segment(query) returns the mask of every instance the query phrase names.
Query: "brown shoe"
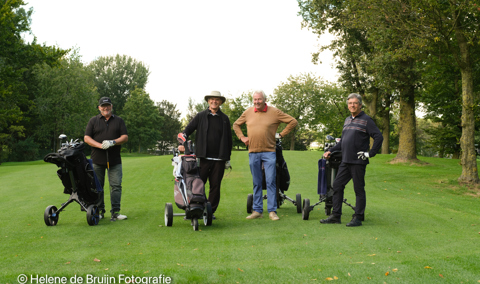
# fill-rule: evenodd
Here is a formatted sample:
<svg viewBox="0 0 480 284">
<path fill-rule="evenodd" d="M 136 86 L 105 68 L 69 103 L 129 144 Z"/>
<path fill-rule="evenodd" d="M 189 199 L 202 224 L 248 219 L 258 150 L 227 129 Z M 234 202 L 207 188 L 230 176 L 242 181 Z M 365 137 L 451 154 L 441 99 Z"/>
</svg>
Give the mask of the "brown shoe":
<svg viewBox="0 0 480 284">
<path fill-rule="evenodd" d="M 279 218 L 275 212 L 273 211 L 269 213 L 269 218 L 274 221 L 279 220 Z"/>
<path fill-rule="evenodd" d="M 255 211 L 253 211 L 251 215 L 247 216 L 246 219 L 250 219 L 263 218 L 263 214 Z"/>
</svg>

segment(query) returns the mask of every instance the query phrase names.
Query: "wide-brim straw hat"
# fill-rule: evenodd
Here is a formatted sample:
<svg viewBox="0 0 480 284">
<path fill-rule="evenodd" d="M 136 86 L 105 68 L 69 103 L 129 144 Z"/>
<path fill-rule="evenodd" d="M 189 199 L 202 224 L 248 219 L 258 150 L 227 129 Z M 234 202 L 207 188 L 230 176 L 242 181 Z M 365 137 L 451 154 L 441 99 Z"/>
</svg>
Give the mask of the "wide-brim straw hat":
<svg viewBox="0 0 480 284">
<path fill-rule="evenodd" d="M 207 103 L 210 98 L 220 98 L 222 100 L 222 104 L 225 102 L 226 98 L 224 96 L 223 97 L 219 91 L 212 91 L 210 95 L 205 96 L 205 101 L 207 101 Z"/>
</svg>

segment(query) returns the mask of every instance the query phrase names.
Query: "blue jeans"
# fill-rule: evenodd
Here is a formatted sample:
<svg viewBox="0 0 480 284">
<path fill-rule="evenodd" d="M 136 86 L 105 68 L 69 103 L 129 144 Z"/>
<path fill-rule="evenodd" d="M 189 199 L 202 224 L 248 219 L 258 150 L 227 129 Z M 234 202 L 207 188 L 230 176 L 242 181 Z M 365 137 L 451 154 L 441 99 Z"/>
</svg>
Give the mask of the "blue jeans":
<svg viewBox="0 0 480 284">
<path fill-rule="evenodd" d="M 263 163 L 265 171 L 266 184 L 267 188 L 267 206 L 268 212 L 272 212 L 276 211 L 277 207 L 276 196 L 276 152 L 262 152 L 258 153 L 249 153 L 249 163 L 252 176 L 253 180 L 253 210 L 262 214 L 263 210 L 263 202 L 262 183 L 263 179 L 262 172 L 262 163 Z"/>
<path fill-rule="evenodd" d="M 122 189 L 122 179 L 123 173 L 122 168 L 122 164 L 112 165 L 108 170 L 108 179 L 110 187 L 110 198 L 112 207 L 110 212 L 112 213 L 119 212 L 121 208 L 120 208 Z M 104 183 L 105 185 L 105 170 L 107 170 L 107 167 L 102 165 L 94 164 L 93 168 L 102 187 L 104 191 L 99 194 L 99 197 L 96 203 L 100 211 L 106 212 L 105 211 L 104 194 L 105 190 Z"/>
</svg>

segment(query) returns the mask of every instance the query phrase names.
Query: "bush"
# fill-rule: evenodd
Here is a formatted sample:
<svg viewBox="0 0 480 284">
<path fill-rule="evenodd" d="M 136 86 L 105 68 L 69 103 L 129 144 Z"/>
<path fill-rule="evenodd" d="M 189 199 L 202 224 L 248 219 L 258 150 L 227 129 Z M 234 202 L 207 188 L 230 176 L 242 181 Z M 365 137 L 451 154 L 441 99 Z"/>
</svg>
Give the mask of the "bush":
<svg viewBox="0 0 480 284">
<path fill-rule="evenodd" d="M 12 150 L 8 158 L 9 161 L 17 161 L 15 162 L 30 161 L 37 160 L 40 158 L 39 153 L 39 146 L 38 144 L 34 142 L 32 137 L 30 137 L 22 141 L 19 141 L 12 146 Z"/>
</svg>

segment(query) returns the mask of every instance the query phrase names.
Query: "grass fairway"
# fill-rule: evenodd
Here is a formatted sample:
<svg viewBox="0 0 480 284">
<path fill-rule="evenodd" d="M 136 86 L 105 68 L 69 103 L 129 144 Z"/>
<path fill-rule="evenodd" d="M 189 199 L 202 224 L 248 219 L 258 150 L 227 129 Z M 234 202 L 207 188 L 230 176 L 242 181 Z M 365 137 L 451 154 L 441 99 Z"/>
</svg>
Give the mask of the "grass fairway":
<svg viewBox="0 0 480 284">
<path fill-rule="evenodd" d="M 98 226 L 88 226 L 85 212 L 81 212 L 77 203 L 70 204 L 60 215 L 58 226 L 46 227 L 43 218 L 44 210 L 49 205 L 59 206 L 68 199 L 56 174 L 56 166 L 42 161 L 19 163 L 5 163 L 0 166 L 0 188 L 2 213 L 0 219 L 0 283 L 19 283 L 16 278 L 23 274 L 28 277 L 27 283 L 42 283 L 29 277 L 75 277 L 83 279 L 83 283 L 121 283 L 120 278 L 137 277 L 135 282 L 156 283 L 170 277 L 173 283 L 316 283 L 334 280 L 343 283 L 480 283 L 480 214 L 478 193 L 457 185 L 454 181 L 462 174 L 459 160 L 420 158 L 429 165 L 415 166 L 388 163 L 394 155 L 377 155 L 367 168 L 366 184 L 367 196 L 366 220 L 361 227 L 349 228 L 345 226 L 354 211 L 345 206 L 341 225 L 323 225 L 318 221 L 325 216 L 323 205 L 316 206 L 308 221 L 304 221 L 293 204 L 288 202 L 278 209 L 279 221 L 273 223 L 266 215 L 263 219 L 247 220 L 246 206 L 247 194 L 252 192 L 252 182 L 249 170 L 247 152 L 233 152 L 232 162 L 233 170 L 223 181 L 221 203 L 211 227 L 200 224 L 200 231 L 194 232 L 188 221 L 178 216 L 174 218 L 172 227 L 164 227 L 164 208 L 166 202 L 174 203 L 171 156 L 123 156 L 124 170 L 122 213 L 128 215 L 128 220 L 112 222 L 103 219 Z M 316 203 L 317 162 L 321 152 L 296 152 L 284 151 L 284 155 L 290 171 L 292 183 L 286 194 L 294 199 L 298 193 Z M 350 203 L 356 203 L 351 182 L 347 187 L 345 196 Z M 174 213 L 183 212 L 174 205 Z"/>
</svg>

